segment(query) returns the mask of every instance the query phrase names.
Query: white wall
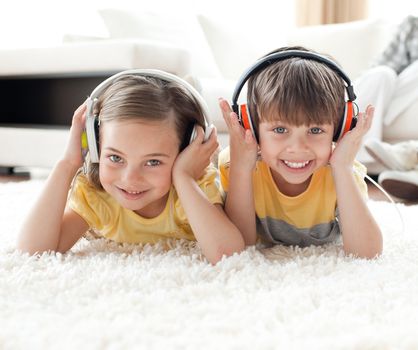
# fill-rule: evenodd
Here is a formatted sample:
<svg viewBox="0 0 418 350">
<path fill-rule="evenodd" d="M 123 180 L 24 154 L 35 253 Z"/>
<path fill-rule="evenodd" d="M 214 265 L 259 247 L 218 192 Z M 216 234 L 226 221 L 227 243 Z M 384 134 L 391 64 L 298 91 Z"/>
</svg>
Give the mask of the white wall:
<svg viewBox="0 0 418 350">
<path fill-rule="evenodd" d="M 0 48 L 36 47 L 53 45 L 61 43 L 63 34 L 67 33 L 106 36 L 107 31 L 96 11 L 99 8 L 114 7 L 148 11 L 152 10 L 168 12 L 174 14 L 183 12 L 202 13 L 231 22 L 235 22 L 237 26 L 246 26 L 250 28 L 255 25 L 262 25 L 267 29 L 294 27 L 294 5 L 292 0 L 259 0 L 255 1 L 241 0 L 115 0 L 5 0 L 0 0 Z"/>
<path fill-rule="evenodd" d="M 418 16 L 418 6 L 416 0 L 369 0 L 369 16 L 375 18 L 384 18 L 395 23 L 398 23 L 404 18 L 408 15 Z"/>
</svg>

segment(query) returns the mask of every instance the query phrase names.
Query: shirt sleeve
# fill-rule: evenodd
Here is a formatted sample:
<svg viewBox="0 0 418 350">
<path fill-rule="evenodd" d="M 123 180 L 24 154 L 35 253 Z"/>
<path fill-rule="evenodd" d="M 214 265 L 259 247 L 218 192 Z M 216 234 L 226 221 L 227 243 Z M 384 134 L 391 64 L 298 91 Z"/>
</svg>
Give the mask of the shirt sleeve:
<svg viewBox="0 0 418 350">
<path fill-rule="evenodd" d="M 226 148 L 220 152 L 218 159 L 218 163 L 219 173 L 220 179 L 221 189 L 225 194 L 228 190 L 229 186 L 229 172 L 230 156 L 229 147 Z"/>
<path fill-rule="evenodd" d="M 85 176 L 80 174 L 77 177 L 70 192 L 69 203 L 69 207 L 73 210 L 85 220 L 91 228 L 99 230 L 103 228 L 104 224 L 109 218 L 109 211 L 99 193 L 100 192 L 90 184 Z"/>
<path fill-rule="evenodd" d="M 219 174 L 218 170 L 212 165 L 207 168 L 204 176 L 197 181 L 198 184 L 201 189 L 206 195 L 209 200 L 212 204 L 223 204 L 224 203 L 219 180 Z"/>
</svg>

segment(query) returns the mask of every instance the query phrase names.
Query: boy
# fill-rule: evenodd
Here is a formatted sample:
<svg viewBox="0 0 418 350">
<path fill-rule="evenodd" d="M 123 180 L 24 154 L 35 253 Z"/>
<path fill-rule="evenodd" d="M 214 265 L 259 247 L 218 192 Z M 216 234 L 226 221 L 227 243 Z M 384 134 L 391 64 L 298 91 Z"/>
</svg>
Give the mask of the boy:
<svg viewBox="0 0 418 350">
<path fill-rule="evenodd" d="M 226 101 L 221 99 L 220 104 L 230 135 L 230 147 L 220 153 L 219 162 L 222 186 L 227 193 L 225 209 L 231 219 L 241 231 L 247 245 L 255 244 L 258 232 L 266 241 L 277 244 L 307 246 L 312 244 L 319 245 L 335 241 L 341 232 L 344 252 L 363 258 L 372 258 L 382 253 L 382 235 L 365 202 L 367 188 L 364 180 L 365 168 L 354 160 L 363 136 L 370 128 L 374 111 L 374 107 L 368 106 L 365 113 L 360 113 L 357 125 L 339 140 L 335 148 L 333 142 L 344 114 L 344 110 L 348 108 L 347 116 L 352 114 L 352 101 L 355 97 L 350 81 L 334 62 L 302 47 L 281 49 L 268 55 L 257 63 L 241 79 L 234 95 L 234 103 L 244 83 L 248 78 L 248 117 L 244 118 L 247 110 L 242 108 L 244 129 Z M 348 103 L 344 98 L 344 79 L 347 83 Z"/>
</svg>

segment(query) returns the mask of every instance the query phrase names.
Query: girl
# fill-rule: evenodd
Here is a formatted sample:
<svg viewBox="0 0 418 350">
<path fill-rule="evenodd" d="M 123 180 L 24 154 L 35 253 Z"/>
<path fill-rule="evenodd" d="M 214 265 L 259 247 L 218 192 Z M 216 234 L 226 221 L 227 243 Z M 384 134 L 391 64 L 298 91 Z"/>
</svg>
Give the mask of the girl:
<svg viewBox="0 0 418 350">
<path fill-rule="evenodd" d="M 71 248 L 89 228 L 93 228 L 104 237 L 118 242 L 137 243 L 154 243 L 163 238 L 182 238 L 197 241 L 207 259 L 214 265 L 224 255 L 230 255 L 244 249 L 244 241 L 239 231 L 229 220 L 223 210 L 221 195 L 216 184 L 217 171 L 210 163 L 210 158 L 218 146 L 215 130 L 204 143 L 205 109 L 203 100 L 189 84 L 167 73 L 151 70 L 135 70 L 120 73 L 101 84 L 95 91 L 103 85 L 108 85 L 101 95 L 87 101 L 94 104 L 94 113 L 97 117 L 98 163 L 94 163 L 94 150 L 89 133 L 89 149 L 92 156 L 86 158 L 86 175 L 79 171 L 82 164 L 81 141 L 86 118 L 86 102 L 74 112 L 67 149 L 50 174 L 44 189 L 21 229 L 18 248 L 31 254 L 52 251 L 64 252 Z M 195 140 L 185 143 L 189 129 L 194 129 L 196 133 Z M 74 183 L 68 196 L 74 176 Z"/>
</svg>

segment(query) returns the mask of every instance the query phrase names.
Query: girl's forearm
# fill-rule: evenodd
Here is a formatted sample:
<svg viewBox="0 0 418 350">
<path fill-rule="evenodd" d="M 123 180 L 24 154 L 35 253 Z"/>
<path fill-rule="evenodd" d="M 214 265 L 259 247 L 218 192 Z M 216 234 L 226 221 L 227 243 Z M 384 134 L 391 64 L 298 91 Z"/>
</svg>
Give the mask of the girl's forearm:
<svg viewBox="0 0 418 350">
<path fill-rule="evenodd" d="M 373 258 L 382 253 L 383 241 L 381 231 L 375 220 L 370 212 L 366 202 L 363 197 L 356 183 L 351 169 L 344 171 L 333 171 L 337 197 L 337 203 L 340 215 L 340 224 L 342 231 L 344 250 L 347 254 L 352 254 L 364 258 Z"/>
<path fill-rule="evenodd" d="M 216 263 L 225 255 L 229 256 L 244 249 L 244 241 L 239 231 L 234 224 L 230 221 L 221 208 L 218 208 L 210 202 L 192 177 L 183 176 L 177 178 L 174 183 L 182 205 L 184 209 L 195 236 L 204 254 L 212 264 Z"/>
<path fill-rule="evenodd" d="M 225 205 L 225 210 L 227 214 L 232 221 L 238 228 L 242 234 L 246 245 L 254 245 L 257 240 L 253 189 L 252 178 L 252 172 L 241 172 L 232 168 L 230 170 L 230 177 L 228 193 Z"/>
<path fill-rule="evenodd" d="M 78 170 L 65 161 L 59 161 L 55 166 L 47 180 L 44 188 L 22 225 L 20 230 L 17 248 L 25 252 L 33 253 L 51 250 L 56 250 L 59 242 L 63 215 L 67 200 L 68 192 L 73 178 Z"/>
</svg>

